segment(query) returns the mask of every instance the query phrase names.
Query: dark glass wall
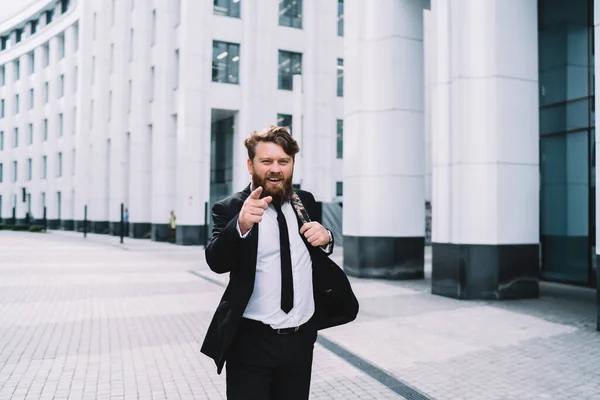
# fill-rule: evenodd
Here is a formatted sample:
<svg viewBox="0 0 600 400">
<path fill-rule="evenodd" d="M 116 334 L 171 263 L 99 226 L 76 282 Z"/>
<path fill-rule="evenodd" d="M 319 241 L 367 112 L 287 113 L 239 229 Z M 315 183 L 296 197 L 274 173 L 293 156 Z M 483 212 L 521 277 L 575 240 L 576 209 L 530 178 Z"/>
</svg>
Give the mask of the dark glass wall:
<svg viewBox="0 0 600 400">
<path fill-rule="evenodd" d="M 592 259 L 595 229 L 594 214 L 594 157 L 592 157 L 594 145 L 593 38 L 593 0 L 538 0 L 539 22 L 539 50 L 540 156 L 540 209 L 541 273 L 543 278 L 581 284 L 592 284 Z"/>
<path fill-rule="evenodd" d="M 235 119 L 233 115 L 219 120 L 213 121 L 211 125 L 211 163 L 210 186 L 209 207 L 208 212 L 210 213 L 214 203 L 227 197 L 232 194 L 233 168 L 233 150 L 234 128 Z M 212 216 L 208 217 L 209 225 L 209 237 L 212 237 L 212 227 L 213 225 Z M 213 109 L 213 120 L 215 113 Z"/>
</svg>

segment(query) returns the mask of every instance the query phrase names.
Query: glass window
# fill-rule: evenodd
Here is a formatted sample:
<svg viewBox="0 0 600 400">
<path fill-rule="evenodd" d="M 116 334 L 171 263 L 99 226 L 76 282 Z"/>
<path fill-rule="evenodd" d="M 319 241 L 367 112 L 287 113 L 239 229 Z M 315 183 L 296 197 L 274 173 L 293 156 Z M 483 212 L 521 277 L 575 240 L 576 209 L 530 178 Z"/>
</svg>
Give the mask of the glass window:
<svg viewBox="0 0 600 400">
<path fill-rule="evenodd" d="M 35 72 L 35 55 L 33 51 L 29 53 L 29 73 L 32 74 Z"/>
<path fill-rule="evenodd" d="M 38 20 L 33 20 L 31 21 L 30 22 L 30 31 L 31 35 L 35 34 L 37 32 Z"/>
<path fill-rule="evenodd" d="M 70 4 L 70 0 L 61 0 L 61 13 L 65 13 L 68 9 Z"/>
<path fill-rule="evenodd" d="M 65 83 L 64 74 L 61 74 L 59 78 L 59 83 L 58 81 L 59 86 L 58 91 L 58 98 L 60 98 L 64 96 L 64 87 Z"/>
<path fill-rule="evenodd" d="M 340 181 L 336 182 L 336 196 L 343 196 L 343 182 L 338 182 Z"/>
<path fill-rule="evenodd" d="M 19 29 L 16 29 L 15 32 L 15 43 L 19 43 L 22 39 L 23 33 L 23 28 Z"/>
<path fill-rule="evenodd" d="M 0 118 L 4 118 L 5 114 L 5 102 L 3 98 L 1 101 L 0 99 Z"/>
<path fill-rule="evenodd" d="M 302 28 L 302 0 L 280 0 L 279 5 L 279 25 L 291 27 L 296 28 Z"/>
<path fill-rule="evenodd" d="M 42 158 L 42 166 L 41 177 L 42 179 L 46 179 L 47 175 L 47 157 L 45 154 Z"/>
<path fill-rule="evenodd" d="M 60 177 L 62 176 L 62 162 L 63 158 L 62 156 L 62 152 L 59 152 L 58 154 L 57 171 L 57 176 Z"/>
<path fill-rule="evenodd" d="M 18 59 L 14 61 L 14 67 L 15 77 L 15 81 L 18 81 L 20 78 L 20 62 Z"/>
<path fill-rule="evenodd" d="M 2 51 L 10 48 L 11 46 L 10 36 L 3 36 L 5 37 L 0 37 L 0 51 Z"/>
<path fill-rule="evenodd" d="M 3 165 L 4 164 L 0 163 L 0 183 L 2 183 L 3 179 Z"/>
<path fill-rule="evenodd" d="M 344 35 L 344 0 L 338 0 L 338 25 L 337 30 L 338 28 L 337 35 L 343 37 Z"/>
<path fill-rule="evenodd" d="M 2 131 L 0 131 L 0 151 L 3 150 L 4 146 L 4 132 Z"/>
<path fill-rule="evenodd" d="M 239 84 L 240 45 L 239 44 L 217 41 L 213 41 L 213 56 L 212 77 L 212 81 L 215 82 Z"/>
<path fill-rule="evenodd" d="M 19 112 L 19 96 L 17 93 L 15 96 L 15 114 L 18 114 Z"/>
<path fill-rule="evenodd" d="M 337 119 L 337 132 L 336 139 L 337 137 L 336 144 L 336 152 L 338 160 L 343 158 L 343 120 L 341 119 Z"/>
<path fill-rule="evenodd" d="M 291 134 L 292 132 L 292 115 L 288 114 L 277 114 L 277 124 L 278 126 L 287 127 L 290 131 Z"/>
<path fill-rule="evenodd" d="M 32 87 L 29 92 L 29 96 L 30 100 L 29 104 L 29 108 L 32 109 L 34 108 L 34 90 Z"/>
<path fill-rule="evenodd" d="M 65 56 L 65 39 L 64 35 L 60 35 L 58 38 L 59 52 L 59 59 L 63 59 Z"/>
<path fill-rule="evenodd" d="M 5 84 L 6 77 L 5 72 L 5 68 L 4 66 L 0 66 L 0 87 L 4 86 Z"/>
<path fill-rule="evenodd" d="M 19 132 L 18 128 L 14 128 L 13 141 L 13 146 L 14 148 L 18 147 L 19 139 Z"/>
<path fill-rule="evenodd" d="M 58 120 L 59 124 L 58 129 L 59 127 L 59 136 L 63 136 L 63 125 L 64 127 L 63 118 L 63 113 L 60 113 L 59 116 Z"/>
<path fill-rule="evenodd" d="M 43 124 L 43 141 L 47 141 L 48 137 L 48 119 L 44 119 Z"/>
<path fill-rule="evenodd" d="M 337 96 L 339 97 L 343 97 L 343 90 L 344 64 L 344 60 L 342 59 L 338 59 L 337 62 Z"/>
<path fill-rule="evenodd" d="M 32 144 L 33 142 L 33 125 L 31 122 L 28 126 L 28 144 Z"/>
<path fill-rule="evenodd" d="M 18 178 L 18 165 L 17 161 L 13 161 L 13 182 L 16 182 Z"/>
<path fill-rule="evenodd" d="M 32 178 L 32 159 L 30 158 L 28 158 L 27 169 L 27 180 L 31 180 Z"/>
<path fill-rule="evenodd" d="M 46 20 L 46 24 L 50 24 L 52 21 L 54 13 L 54 10 L 52 9 L 45 12 Z"/>
<path fill-rule="evenodd" d="M 293 74 L 302 74 L 302 55 L 303 54 L 279 50 L 279 59 L 278 88 L 284 90 L 293 90 Z"/>
<path fill-rule="evenodd" d="M 214 0 L 214 6 L 213 11 L 215 15 L 225 16 L 232 17 L 240 18 L 240 6 L 241 0 Z"/>
<path fill-rule="evenodd" d="M 50 53 L 49 44 L 47 43 L 43 45 L 43 54 L 44 58 L 43 62 L 43 66 L 46 67 L 49 65 L 50 61 Z"/>
</svg>

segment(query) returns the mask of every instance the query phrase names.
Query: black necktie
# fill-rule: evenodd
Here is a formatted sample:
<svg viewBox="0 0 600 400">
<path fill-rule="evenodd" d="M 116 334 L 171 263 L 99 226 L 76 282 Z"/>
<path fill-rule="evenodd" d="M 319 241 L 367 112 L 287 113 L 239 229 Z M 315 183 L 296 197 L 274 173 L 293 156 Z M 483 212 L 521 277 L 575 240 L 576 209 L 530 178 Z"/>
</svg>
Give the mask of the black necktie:
<svg viewBox="0 0 600 400">
<path fill-rule="evenodd" d="M 277 212 L 277 218 L 279 226 L 280 246 L 281 270 L 281 277 L 282 281 L 281 290 L 281 309 L 288 314 L 293 307 L 294 299 L 293 286 L 292 267 L 288 229 L 285 217 L 281 209 L 281 206 L 273 204 Z"/>
</svg>

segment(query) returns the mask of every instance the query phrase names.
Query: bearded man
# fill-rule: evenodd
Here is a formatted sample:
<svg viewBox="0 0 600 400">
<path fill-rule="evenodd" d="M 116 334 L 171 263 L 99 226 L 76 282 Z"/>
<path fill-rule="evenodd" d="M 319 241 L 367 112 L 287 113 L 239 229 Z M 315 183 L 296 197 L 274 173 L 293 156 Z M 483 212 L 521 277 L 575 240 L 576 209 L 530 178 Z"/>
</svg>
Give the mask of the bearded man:
<svg viewBox="0 0 600 400">
<path fill-rule="evenodd" d="M 248 154 L 247 164 L 252 182 L 244 190 L 214 204 L 212 211 L 214 226 L 212 239 L 206 248 L 205 255 L 209 266 L 215 273 L 229 273 L 229 282 L 212 320 L 202 346 L 202 352 L 215 360 L 219 375 L 226 362 L 227 398 L 231 400 L 244 399 L 309 399 L 314 346 L 318 330 L 347 323 L 355 319 L 358 312 L 358 303 L 345 274 L 328 256 L 333 250 L 334 240 L 332 234 L 318 222 L 310 220 L 311 215 L 316 217 L 316 203 L 313 194 L 302 190 L 294 191 L 292 184 L 295 156 L 299 150 L 298 144 L 285 127 L 271 126 L 259 132 L 254 132 L 244 141 Z"/>
</svg>

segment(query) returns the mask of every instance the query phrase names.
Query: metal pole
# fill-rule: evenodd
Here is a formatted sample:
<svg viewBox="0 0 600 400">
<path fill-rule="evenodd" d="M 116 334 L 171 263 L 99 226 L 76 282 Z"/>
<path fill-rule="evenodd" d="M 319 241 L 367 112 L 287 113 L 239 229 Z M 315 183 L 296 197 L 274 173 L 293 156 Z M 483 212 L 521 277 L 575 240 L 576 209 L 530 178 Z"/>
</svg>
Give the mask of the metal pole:
<svg viewBox="0 0 600 400">
<path fill-rule="evenodd" d="M 120 243 L 123 244 L 124 230 L 124 205 L 125 204 L 121 203 L 120 212 Z"/>
<path fill-rule="evenodd" d="M 13 207 L 12 210 L 12 224 L 13 226 L 16 225 L 16 207 Z"/>
<path fill-rule="evenodd" d="M 84 218 L 83 225 L 84 237 L 88 236 L 87 235 L 87 205 L 85 205 L 84 208 Z"/>
<path fill-rule="evenodd" d="M 47 219 L 47 210 L 46 206 L 44 206 L 43 211 L 43 219 L 44 229 L 46 232 L 48 228 Z"/>
</svg>

